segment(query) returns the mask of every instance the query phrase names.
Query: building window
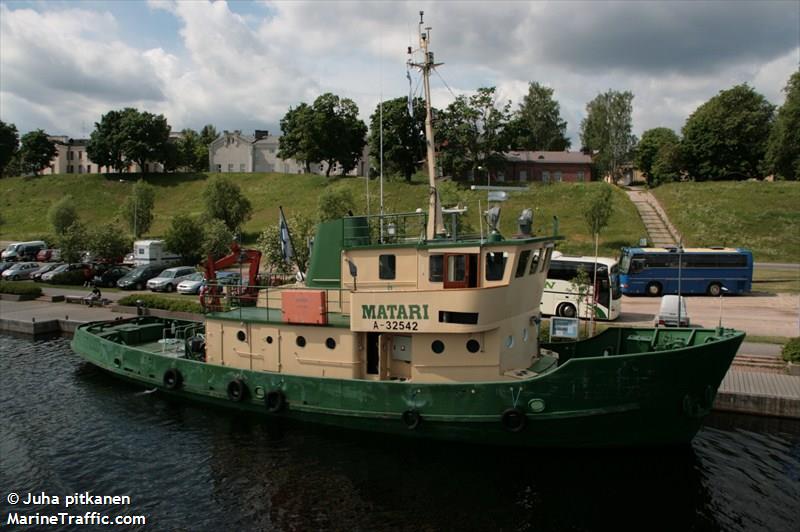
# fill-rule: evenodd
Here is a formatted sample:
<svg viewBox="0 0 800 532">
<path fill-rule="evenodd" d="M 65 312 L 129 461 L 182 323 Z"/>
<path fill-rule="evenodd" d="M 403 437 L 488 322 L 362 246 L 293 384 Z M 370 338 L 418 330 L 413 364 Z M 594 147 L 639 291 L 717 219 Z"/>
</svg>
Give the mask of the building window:
<svg viewBox="0 0 800 532">
<path fill-rule="evenodd" d="M 243 173 L 246 171 L 245 168 L 246 165 L 243 162 L 242 164 L 241 162 L 239 171 Z"/>
<path fill-rule="evenodd" d="M 545 183 L 549 183 L 550 179 L 550 172 L 548 171 L 543 171 L 542 174 L 542 182 Z"/>
<path fill-rule="evenodd" d="M 396 279 L 396 259 L 395 255 L 379 255 L 379 279 Z"/>
<path fill-rule="evenodd" d="M 70 151 L 68 153 L 68 160 L 74 160 L 74 152 Z"/>
<path fill-rule="evenodd" d="M 87 173 L 92 173 L 92 167 L 91 165 L 87 165 L 86 170 Z"/>
<path fill-rule="evenodd" d="M 443 255 L 430 255 L 429 258 L 429 282 L 443 282 Z"/>
<path fill-rule="evenodd" d="M 562 180 L 562 172 L 560 171 L 555 171 L 554 174 L 554 182 L 561 182 Z"/>
<path fill-rule="evenodd" d="M 519 181 L 522 182 L 527 181 L 527 171 L 525 170 L 520 170 L 519 175 Z"/>
<path fill-rule="evenodd" d="M 584 172 L 582 171 L 578 171 L 577 174 L 577 179 L 579 182 L 583 182 L 585 181 Z"/>
<path fill-rule="evenodd" d="M 82 160 L 83 156 L 83 152 L 82 151 L 78 151 L 78 159 L 81 160 Z"/>
<path fill-rule="evenodd" d="M 221 164 L 216 164 L 215 167 L 215 171 L 219 173 L 220 172 L 222 171 L 222 167 Z"/>
<path fill-rule="evenodd" d="M 229 163 L 228 166 L 227 170 L 229 173 L 234 171 L 233 170 L 234 166 L 233 163 Z"/>
<path fill-rule="evenodd" d="M 67 173 L 73 173 L 73 165 L 68 165 L 67 168 Z"/>
<path fill-rule="evenodd" d="M 82 165 L 78 165 L 78 173 L 81 174 L 83 173 L 83 167 Z"/>
</svg>

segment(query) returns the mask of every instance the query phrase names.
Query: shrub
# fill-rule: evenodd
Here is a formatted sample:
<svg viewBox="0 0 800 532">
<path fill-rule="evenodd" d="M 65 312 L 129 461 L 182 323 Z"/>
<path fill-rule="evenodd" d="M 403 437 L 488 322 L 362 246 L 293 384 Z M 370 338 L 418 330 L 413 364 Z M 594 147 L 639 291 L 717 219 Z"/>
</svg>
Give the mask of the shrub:
<svg viewBox="0 0 800 532">
<path fill-rule="evenodd" d="M 83 285 L 87 280 L 83 269 L 78 269 L 76 270 L 68 271 L 57 274 L 52 277 L 50 281 L 51 284 L 72 285 Z"/>
<path fill-rule="evenodd" d="M 41 287 L 31 282 L 10 282 L 0 281 L 0 293 L 16 295 L 27 295 L 35 297 L 41 296 L 42 292 Z"/>
<path fill-rule="evenodd" d="M 785 361 L 795 363 L 800 363 L 800 337 L 795 337 L 790 340 L 783 346 L 782 351 L 782 356 Z"/>
<path fill-rule="evenodd" d="M 157 309 L 177 312 L 202 313 L 202 308 L 198 302 L 193 300 L 185 300 L 160 296 L 151 294 L 132 294 L 119 299 L 118 304 L 124 306 L 137 306 L 137 301 L 141 301 L 144 306 L 151 309 Z"/>
<path fill-rule="evenodd" d="M 68 228 L 77 222 L 79 218 L 77 208 L 71 195 L 65 195 L 49 208 L 47 215 L 54 232 L 58 235 L 64 234 Z"/>
</svg>

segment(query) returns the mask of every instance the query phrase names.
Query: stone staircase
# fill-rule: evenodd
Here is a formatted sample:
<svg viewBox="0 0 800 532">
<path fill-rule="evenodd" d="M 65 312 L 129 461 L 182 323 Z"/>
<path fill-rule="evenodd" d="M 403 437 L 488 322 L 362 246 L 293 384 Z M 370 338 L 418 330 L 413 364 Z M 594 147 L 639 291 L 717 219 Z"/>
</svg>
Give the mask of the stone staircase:
<svg viewBox="0 0 800 532">
<path fill-rule="evenodd" d="M 626 191 L 629 197 L 636 207 L 648 233 L 648 239 L 651 245 L 657 247 L 668 247 L 677 246 L 681 240 L 681 236 L 675 228 L 669 221 L 665 213 L 654 196 L 644 189 L 635 187 L 631 187 Z"/>
</svg>

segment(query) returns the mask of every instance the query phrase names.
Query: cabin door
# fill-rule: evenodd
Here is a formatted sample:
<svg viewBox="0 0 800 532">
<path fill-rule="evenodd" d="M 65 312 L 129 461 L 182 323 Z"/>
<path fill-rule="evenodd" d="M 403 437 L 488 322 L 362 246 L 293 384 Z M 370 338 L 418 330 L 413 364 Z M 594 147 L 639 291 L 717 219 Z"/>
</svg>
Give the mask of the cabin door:
<svg viewBox="0 0 800 532">
<path fill-rule="evenodd" d="M 367 333 L 366 374 L 366 378 L 370 379 L 381 380 L 385 379 L 387 375 L 387 362 L 391 354 L 392 343 L 390 334 L 372 333 Z"/>
</svg>

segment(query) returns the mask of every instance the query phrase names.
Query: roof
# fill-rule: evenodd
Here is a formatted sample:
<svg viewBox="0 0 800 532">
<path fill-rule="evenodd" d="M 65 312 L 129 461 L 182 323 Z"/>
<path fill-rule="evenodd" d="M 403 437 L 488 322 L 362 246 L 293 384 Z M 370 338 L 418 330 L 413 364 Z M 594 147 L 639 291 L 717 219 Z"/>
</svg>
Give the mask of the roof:
<svg viewBox="0 0 800 532">
<path fill-rule="evenodd" d="M 559 163 L 564 164 L 592 164 L 592 156 L 579 151 L 509 151 L 504 154 L 507 160 L 511 162 Z"/>
</svg>

